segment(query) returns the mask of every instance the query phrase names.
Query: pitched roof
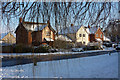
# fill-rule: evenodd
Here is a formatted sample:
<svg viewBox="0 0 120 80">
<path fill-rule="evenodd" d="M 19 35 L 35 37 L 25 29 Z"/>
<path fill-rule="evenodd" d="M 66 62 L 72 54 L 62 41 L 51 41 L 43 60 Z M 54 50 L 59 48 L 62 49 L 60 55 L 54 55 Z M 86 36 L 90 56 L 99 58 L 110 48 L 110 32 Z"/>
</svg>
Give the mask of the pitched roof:
<svg viewBox="0 0 120 80">
<path fill-rule="evenodd" d="M 1 33 L 0 36 L 0 40 L 1 40 L 9 33 L 11 33 L 15 38 L 15 34 L 12 32 L 8 32 L 4 33 Z"/>
<path fill-rule="evenodd" d="M 86 31 L 90 34 L 95 34 L 99 27 L 93 27 L 89 28 L 86 28 Z"/>
<path fill-rule="evenodd" d="M 36 31 L 44 29 L 45 26 L 46 28 L 47 24 L 48 23 L 41 23 L 29 22 L 23 22 L 23 26 L 24 26 L 26 30 L 31 31 Z"/>
<path fill-rule="evenodd" d="M 75 33 L 79 30 L 81 26 L 80 25 L 78 26 L 72 26 L 65 28 L 62 29 L 60 33 L 59 31 L 59 34 L 66 34 Z"/>
<path fill-rule="evenodd" d="M 52 26 L 46 23 L 42 23 L 30 22 L 22 22 L 24 23 L 20 23 L 19 26 L 21 25 L 24 26 L 25 29 L 29 31 L 37 31 L 42 30 L 47 26 L 54 32 L 56 31 L 51 27 Z M 17 29 L 16 28 L 16 30 L 17 30 Z"/>
</svg>

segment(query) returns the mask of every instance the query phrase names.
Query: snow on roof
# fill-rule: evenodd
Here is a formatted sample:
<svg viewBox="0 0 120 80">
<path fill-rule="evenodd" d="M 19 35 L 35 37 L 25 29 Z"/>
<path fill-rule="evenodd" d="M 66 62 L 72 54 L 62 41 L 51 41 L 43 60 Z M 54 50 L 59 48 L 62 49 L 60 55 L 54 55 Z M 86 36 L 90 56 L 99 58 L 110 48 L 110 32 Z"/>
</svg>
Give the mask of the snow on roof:
<svg viewBox="0 0 120 80">
<path fill-rule="evenodd" d="M 68 36 L 64 35 L 60 35 L 55 39 L 59 39 L 60 40 L 72 42 L 72 38 L 71 40 Z"/>
<path fill-rule="evenodd" d="M 64 34 L 75 33 L 79 30 L 81 26 L 80 25 L 78 26 L 72 26 L 62 29 L 60 33 L 59 31 L 59 34 Z"/>
<path fill-rule="evenodd" d="M 47 25 L 47 23 L 37 23 L 33 22 L 35 23 L 31 22 L 23 22 L 23 26 L 28 30 L 32 31 L 36 31 L 44 29 Z"/>
<path fill-rule="evenodd" d="M 53 39 L 49 38 L 45 38 L 46 41 L 55 41 Z"/>
<path fill-rule="evenodd" d="M 103 35 L 103 40 L 106 41 L 110 41 L 110 39 L 104 36 Z"/>
<path fill-rule="evenodd" d="M 48 25 L 38 25 L 40 26 L 36 26 L 34 29 L 34 31 L 42 30 Z"/>
<path fill-rule="evenodd" d="M 101 42 L 103 41 L 99 38 L 95 39 L 99 42 Z"/>
<path fill-rule="evenodd" d="M 98 28 L 99 27 L 92 27 L 90 28 L 89 29 L 89 33 L 91 34 L 95 34 Z"/>
<path fill-rule="evenodd" d="M 45 26 L 46 28 L 47 24 L 43 25 L 39 24 L 25 24 L 27 23 L 23 24 L 23 25 L 27 30 L 34 31 L 40 30 L 44 29 Z"/>
<path fill-rule="evenodd" d="M 27 29 L 25 30 L 31 31 L 35 31 L 42 30 L 49 24 L 45 23 L 41 23 L 29 22 L 23 22 L 23 26 Z M 53 32 L 57 32 L 50 26 L 49 27 Z"/>
<path fill-rule="evenodd" d="M 91 34 L 90 33 L 90 32 L 89 28 L 86 28 L 87 33 Z"/>
</svg>

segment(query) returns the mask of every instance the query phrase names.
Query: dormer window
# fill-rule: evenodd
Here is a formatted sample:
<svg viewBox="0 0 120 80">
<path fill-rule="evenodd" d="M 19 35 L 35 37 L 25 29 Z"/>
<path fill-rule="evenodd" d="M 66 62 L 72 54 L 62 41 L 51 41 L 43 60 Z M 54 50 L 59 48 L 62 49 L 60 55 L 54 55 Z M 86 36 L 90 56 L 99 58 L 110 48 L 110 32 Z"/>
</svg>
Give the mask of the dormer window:
<svg viewBox="0 0 120 80">
<path fill-rule="evenodd" d="M 101 33 L 101 37 L 102 39 L 102 35 Z"/>
<path fill-rule="evenodd" d="M 98 37 L 98 34 L 96 34 L 96 37 Z"/>
<path fill-rule="evenodd" d="M 47 31 L 46 34 L 46 36 L 50 36 L 50 31 Z"/>
</svg>

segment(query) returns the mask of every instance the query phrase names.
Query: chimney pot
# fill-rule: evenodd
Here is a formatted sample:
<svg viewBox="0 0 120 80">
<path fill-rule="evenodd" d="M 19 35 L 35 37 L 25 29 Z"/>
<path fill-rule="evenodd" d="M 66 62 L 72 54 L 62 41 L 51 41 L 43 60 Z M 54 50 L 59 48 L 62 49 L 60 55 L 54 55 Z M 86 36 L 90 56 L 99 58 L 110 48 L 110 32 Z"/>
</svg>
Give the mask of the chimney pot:
<svg viewBox="0 0 120 80">
<path fill-rule="evenodd" d="M 22 23 L 22 17 L 20 17 L 19 20 L 20 23 Z"/>
<path fill-rule="evenodd" d="M 50 24 L 50 21 L 48 19 L 47 24 Z"/>
<path fill-rule="evenodd" d="M 72 23 L 71 26 L 74 26 Z"/>
<path fill-rule="evenodd" d="M 89 28 L 91 28 L 89 24 L 88 27 Z"/>
</svg>

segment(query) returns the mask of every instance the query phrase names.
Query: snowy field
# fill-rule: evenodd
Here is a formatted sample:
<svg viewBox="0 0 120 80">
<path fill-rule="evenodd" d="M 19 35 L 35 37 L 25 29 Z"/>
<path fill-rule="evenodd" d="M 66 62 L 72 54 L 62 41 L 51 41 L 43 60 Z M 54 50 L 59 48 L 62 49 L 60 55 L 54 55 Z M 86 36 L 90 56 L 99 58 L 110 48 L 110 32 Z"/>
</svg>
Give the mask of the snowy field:
<svg viewBox="0 0 120 80">
<path fill-rule="evenodd" d="M 103 55 L 88 57 L 78 58 L 63 60 L 52 61 L 40 62 L 37 63 L 37 66 L 34 66 L 33 63 L 23 65 L 19 65 L 10 67 L 2 67 L 0 70 L 0 77 L 3 78 L 3 77 L 10 78 L 61 78 L 59 77 L 68 78 L 118 78 L 118 53 L 114 53 L 110 55 L 108 54 Z"/>
</svg>

